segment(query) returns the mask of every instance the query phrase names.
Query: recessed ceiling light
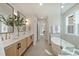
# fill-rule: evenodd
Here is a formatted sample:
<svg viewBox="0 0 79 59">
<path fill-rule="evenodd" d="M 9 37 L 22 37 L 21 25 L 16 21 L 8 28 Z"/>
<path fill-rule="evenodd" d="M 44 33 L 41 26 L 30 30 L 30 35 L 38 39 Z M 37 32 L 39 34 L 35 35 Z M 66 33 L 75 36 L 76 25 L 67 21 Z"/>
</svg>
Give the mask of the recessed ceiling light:
<svg viewBox="0 0 79 59">
<path fill-rule="evenodd" d="M 63 4 L 61 7 L 62 8 L 64 8 Z"/>
<path fill-rule="evenodd" d="M 64 4 L 66 3 L 61 3 Z"/>
<path fill-rule="evenodd" d="M 40 6 L 44 5 L 42 4 L 44 3 L 40 3 Z"/>
</svg>

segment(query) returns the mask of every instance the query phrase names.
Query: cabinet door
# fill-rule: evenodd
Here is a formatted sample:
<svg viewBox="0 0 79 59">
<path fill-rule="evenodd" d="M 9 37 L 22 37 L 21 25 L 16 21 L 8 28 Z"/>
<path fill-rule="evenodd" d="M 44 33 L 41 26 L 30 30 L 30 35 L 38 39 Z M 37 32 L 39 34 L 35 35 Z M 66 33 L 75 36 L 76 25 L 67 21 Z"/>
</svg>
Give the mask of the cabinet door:
<svg viewBox="0 0 79 59">
<path fill-rule="evenodd" d="M 21 47 L 19 49 L 19 55 L 23 55 L 22 54 L 26 49 L 26 39 L 24 39 L 20 41 L 21 45 Z"/>
<path fill-rule="evenodd" d="M 17 43 L 13 44 L 5 48 L 5 52 L 6 56 L 17 56 L 17 49 L 16 44 Z"/>
<path fill-rule="evenodd" d="M 27 37 L 26 42 L 27 49 L 29 46 L 29 41 Z"/>
<path fill-rule="evenodd" d="M 32 40 L 31 35 L 29 38 L 28 36 L 27 43 L 27 47 L 29 47 L 32 42 Z"/>
</svg>

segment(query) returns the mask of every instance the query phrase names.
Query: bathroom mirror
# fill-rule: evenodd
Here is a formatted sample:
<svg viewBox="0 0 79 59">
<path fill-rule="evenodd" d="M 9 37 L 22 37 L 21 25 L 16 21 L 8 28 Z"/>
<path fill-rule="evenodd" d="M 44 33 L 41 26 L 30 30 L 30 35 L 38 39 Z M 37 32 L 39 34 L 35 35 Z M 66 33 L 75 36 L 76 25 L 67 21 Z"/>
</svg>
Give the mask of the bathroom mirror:
<svg viewBox="0 0 79 59">
<path fill-rule="evenodd" d="M 19 27 L 19 32 L 23 32 L 26 31 L 26 23 L 25 25 L 26 21 L 25 19 L 27 18 L 21 13 L 22 12 L 17 11 L 19 18 L 20 16 L 19 22 L 20 26 Z"/>
<path fill-rule="evenodd" d="M 11 24 L 13 23 L 10 22 L 11 21 L 13 20 L 9 19 L 11 20 L 9 21 L 8 19 L 8 18 L 13 16 L 14 9 L 10 4 L 6 3 L 0 3 L 0 33 L 12 33 L 14 30 L 14 26 L 10 26 L 5 24 L 7 20 L 8 22 L 12 23 Z M 4 18 L 6 19 L 3 19 Z"/>
</svg>

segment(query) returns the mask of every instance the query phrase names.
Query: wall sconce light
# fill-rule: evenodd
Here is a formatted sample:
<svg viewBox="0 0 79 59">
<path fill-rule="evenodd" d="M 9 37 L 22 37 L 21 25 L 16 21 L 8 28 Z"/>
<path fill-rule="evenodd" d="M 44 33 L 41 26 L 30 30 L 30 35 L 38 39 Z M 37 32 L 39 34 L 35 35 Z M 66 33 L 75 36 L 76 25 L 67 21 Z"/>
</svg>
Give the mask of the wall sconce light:
<svg viewBox="0 0 79 59">
<path fill-rule="evenodd" d="M 29 25 L 29 19 L 26 19 L 25 23 L 27 24 L 25 25 Z"/>
<path fill-rule="evenodd" d="M 17 11 L 15 10 L 14 10 L 14 15 L 18 16 L 17 15 Z"/>
</svg>

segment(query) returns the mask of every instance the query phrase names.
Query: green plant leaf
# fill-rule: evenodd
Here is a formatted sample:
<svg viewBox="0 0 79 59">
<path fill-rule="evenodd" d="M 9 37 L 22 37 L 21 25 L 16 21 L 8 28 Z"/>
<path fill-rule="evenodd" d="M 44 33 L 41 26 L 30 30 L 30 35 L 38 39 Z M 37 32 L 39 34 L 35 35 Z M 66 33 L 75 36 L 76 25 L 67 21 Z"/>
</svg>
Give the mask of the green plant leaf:
<svg viewBox="0 0 79 59">
<path fill-rule="evenodd" d="M 1 17 L 0 21 L 7 25 L 7 22 L 4 16 L 2 15 L 0 15 L 0 19 Z M 3 21 L 2 22 L 2 20 L 3 20 Z"/>
<path fill-rule="evenodd" d="M 12 26 L 13 28 L 14 24 L 15 16 L 14 15 L 12 16 L 8 16 L 8 18 L 6 20 L 5 17 L 1 15 L 1 17 L 0 18 L 4 20 L 2 21 L 1 19 L 0 21 L 4 23 L 4 24 L 8 26 Z"/>
<path fill-rule="evenodd" d="M 25 24 L 23 22 L 24 18 L 20 18 L 20 16 L 17 16 L 16 19 L 18 20 L 15 20 L 15 26 L 21 26 Z"/>
</svg>

